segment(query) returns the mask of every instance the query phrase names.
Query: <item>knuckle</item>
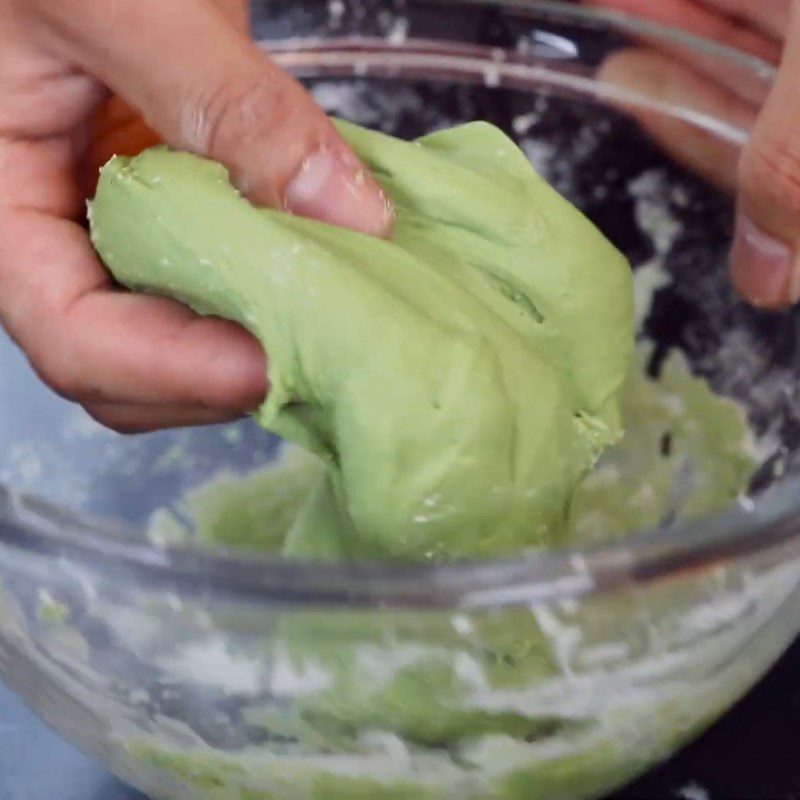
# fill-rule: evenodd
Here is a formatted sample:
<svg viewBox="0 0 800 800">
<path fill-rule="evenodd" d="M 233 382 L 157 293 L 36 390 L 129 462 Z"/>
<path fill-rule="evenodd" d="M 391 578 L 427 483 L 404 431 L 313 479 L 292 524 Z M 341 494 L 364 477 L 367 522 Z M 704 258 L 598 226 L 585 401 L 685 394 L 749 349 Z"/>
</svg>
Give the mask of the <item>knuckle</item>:
<svg viewBox="0 0 800 800">
<path fill-rule="evenodd" d="M 260 69 L 234 86 L 224 85 L 195 94 L 194 100 L 185 106 L 181 121 L 182 137 L 191 149 L 225 163 L 232 171 L 232 177 L 245 192 L 251 183 L 266 180 L 276 190 L 293 174 L 302 158 L 319 143 L 328 124 L 324 116 L 298 86 L 274 70 Z M 245 169 L 249 175 L 237 174 Z M 255 160 L 251 157 L 254 152 L 259 154 Z"/>
<path fill-rule="evenodd" d="M 256 136 L 267 139 L 285 122 L 287 113 L 291 113 L 273 76 L 268 73 L 248 79 L 236 90 L 225 87 L 220 87 L 208 95 L 200 104 L 204 121 L 206 143 L 210 152 L 226 149 L 232 142 L 240 141 L 242 137 L 251 138 Z"/>
</svg>

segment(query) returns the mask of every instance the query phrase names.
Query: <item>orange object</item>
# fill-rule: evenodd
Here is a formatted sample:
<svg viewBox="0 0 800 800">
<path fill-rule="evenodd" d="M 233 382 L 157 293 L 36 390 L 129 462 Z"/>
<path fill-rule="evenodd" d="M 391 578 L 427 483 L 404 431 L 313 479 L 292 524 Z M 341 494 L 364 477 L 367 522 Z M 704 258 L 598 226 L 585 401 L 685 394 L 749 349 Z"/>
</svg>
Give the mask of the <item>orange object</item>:
<svg viewBox="0 0 800 800">
<path fill-rule="evenodd" d="M 94 194 L 99 169 L 114 155 L 126 155 L 133 156 L 162 141 L 158 134 L 148 126 L 138 112 L 117 97 L 113 97 L 103 105 L 92 124 L 90 134 L 90 142 L 84 161 L 84 172 L 87 195 Z"/>
</svg>

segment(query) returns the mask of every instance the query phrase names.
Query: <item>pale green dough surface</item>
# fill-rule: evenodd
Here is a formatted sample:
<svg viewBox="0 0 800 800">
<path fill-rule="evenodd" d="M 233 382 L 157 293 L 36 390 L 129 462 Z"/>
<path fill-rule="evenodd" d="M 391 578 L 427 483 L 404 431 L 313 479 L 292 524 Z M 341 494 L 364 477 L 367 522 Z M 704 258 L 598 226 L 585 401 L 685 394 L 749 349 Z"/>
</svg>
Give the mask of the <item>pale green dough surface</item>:
<svg viewBox="0 0 800 800">
<path fill-rule="evenodd" d="M 657 528 L 721 511 L 744 491 L 755 467 L 750 451 L 751 439 L 743 412 L 735 403 L 714 395 L 706 382 L 691 375 L 679 354 L 672 354 L 663 365 L 657 381 L 648 379 L 645 374 L 649 351 L 643 346 L 622 394 L 622 409 L 625 431 L 622 441 L 604 453 L 597 467 L 583 481 L 573 501 L 570 516 L 570 539 L 576 543 L 607 541 L 610 537 Z"/>
<path fill-rule="evenodd" d="M 399 204 L 395 241 L 381 241 L 249 205 L 232 189 L 221 166 L 161 149 L 107 165 L 92 210 L 93 239 L 105 262 L 123 284 L 184 299 L 198 310 L 239 320 L 261 339 L 269 356 L 272 391 L 257 419 L 300 447 L 286 446 L 280 463 L 247 477 L 224 475 L 187 495 L 181 515 L 195 523 L 191 532 L 165 511 L 154 519 L 151 534 L 159 541 L 196 537 L 208 545 L 338 560 L 368 557 L 414 559 L 499 555 L 526 546 L 574 544 L 654 525 L 676 512 L 689 516 L 719 509 L 742 491 L 751 468 L 743 415 L 672 359 L 658 383 L 642 376 L 643 353 L 633 365 L 633 290 L 628 264 L 588 222 L 539 178 L 516 146 L 491 126 L 476 124 L 405 143 L 343 124 L 341 130 Z M 525 692 L 558 673 L 557 655 L 529 609 L 508 609 L 501 614 L 472 617 L 469 630 L 455 631 L 449 615 L 291 613 L 281 620 L 264 656 L 271 663 L 324 675 L 324 686 L 298 695 L 290 707 L 267 705 L 248 719 L 251 725 L 292 744 L 285 755 L 259 750 L 230 756 L 210 750 L 179 753 L 152 741 L 131 745 L 133 757 L 171 773 L 211 800 L 292 798 L 451 799 L 462 769 L 489 776 L 469 794 L 475 800 L 587 797 L 636 771 L 624 746 L 597 733 L 593 721 L 539 713 L 523 704 L 492 710 L 475 704 L 476 692 Z M 412 775 L 394 761 L 377 773 L 359 774 L 357 767 L 369 732 L 396 738 L 414 752 L 445 759 L 428 775 Z M 581 754 L 538 760 L 549 740 L 584 742 Z M 666 752 L 680 729 L 666 707 L 659 712 Z M 336 765 L 352 758 L 353 771 L 341 775 Z"/>
<path fill-rule="evenodd" d="M 630 269 L 624 259 L 576 209 L 549 187 L 509 138 L 488 124 L 474 123 L 407 143 L 340 122 L 341 131 L 393 197 L 398 209 L 395 237 L 391 243 L 251 205 L 232 188 L 223 167 L 193 156 L 155 148 L 134 159 L 114 159 L 103 171 L 91 214 L 94 245 L 118 280 L 127 286 L 173 296 L 201 311 L 240 321 L 265 344 L 272 389 L 257 418 L 265 427 L 321 456 L 328 474 L 288 535 L 286 555 L 334 559 L 377 558 L 431 559 L 501 555 L 525 546 L 560 543 L 575 488 L 604 448 L 622 435 L 617 397 L 629 367 L 633 340 L 633 307 Z"/>
<path fill-rule="evenodd" d="M 676 353 L 667 359 L 657 380 L 644 374 L 650 348 L 641 346 L 620 398 L 626 434 L 603 454 L 595 469 L 580 483 L 572 503 L 567 527 L 559 538 L 567 544 L 579 544 L 642 531 L 720 511 L 744 491 L 755 467 L 747 424 L 742 410 L 734 403 L 713 393 L 705 381 L 692 375 Z M 223 475 L 187 494 L 184 512 L 194 526 L 179 533 L 182 540 L 194 537 L 209 545 L 280 553 L 293 523 L 325 475 L 324 461 L 303 451 L 287 445 L 278 462 L 244 477 Z M 153 533 L 155 539 L 168 538 L 176 520 L 166 511 L 154 518 Z"/>
</svg>

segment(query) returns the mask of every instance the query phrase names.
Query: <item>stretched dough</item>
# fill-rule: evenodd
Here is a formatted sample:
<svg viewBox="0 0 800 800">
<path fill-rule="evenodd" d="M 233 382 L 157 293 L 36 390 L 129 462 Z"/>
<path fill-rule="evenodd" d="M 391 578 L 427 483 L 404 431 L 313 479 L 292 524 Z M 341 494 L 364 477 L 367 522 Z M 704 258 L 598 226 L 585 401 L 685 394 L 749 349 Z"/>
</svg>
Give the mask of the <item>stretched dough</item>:
<svg viewBox="0 0 800 800">
<path fill-rule="evenodd" d="M 555 544 L 563 534 L 573 493 L 604 447 L 621 437 L 619 394 L 630 366 L 634 336 L 632 279 L 627 261 L 580 212 L 547 185 L 512 141 L 490 124 L 474 123 L 407 142 L 339 122 L 339 130 L 397 203 L 397 224 L 392 242 L 249 204 L 232 186 L 223 166 L 188 154 L 153 148 L 134 158 L 115 158 L 104 168 L 91 212 L 93 243 L 115 277 L 128 287 L 178 298 L 198 311 L 239 321 L 261 341 L 268 355 L 271 392 L 257 415 L 261 425 L 321 456 L 327 465 L 326 477 L 287 539 L 287 554 L 334 559 L 376 558 L 431 559 L 504 554 L 526 545 Z"/>
</svg>

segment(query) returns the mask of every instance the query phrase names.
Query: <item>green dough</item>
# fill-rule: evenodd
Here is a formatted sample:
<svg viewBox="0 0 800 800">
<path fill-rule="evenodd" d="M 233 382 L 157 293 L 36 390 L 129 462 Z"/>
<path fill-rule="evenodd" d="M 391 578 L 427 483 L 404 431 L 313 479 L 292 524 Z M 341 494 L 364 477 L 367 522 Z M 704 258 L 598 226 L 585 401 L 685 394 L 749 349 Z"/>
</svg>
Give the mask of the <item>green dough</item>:
<svg viewBox="0 0 800 800">
<path fill-rule="evenodd" d="M 626 431 L 622 441 L 604 453 L 597 467 L 582 483 L 572 502 L 569 537 L 577 543 L 608 541 L 610 536 L 634 533 L 704 516 L 722 510 L 744 490 L 755 467 L 747 424 L 741 409 L 731 401 L 715 396 L 706 382 L 691 375 L 678 353 L 672 354 L 663 366 L 657 382 L 644 377 L 649 350 L 642 348 L 622 395 L 622 410 Z"/>
<path fill-rule="evenodd" d="M 743 411 L 732 401 L 715 395 L 705 381 L 692 375 L 676 352 L 667 359 L 657 379 L 649 379 L 644 371 L 650 355 L 649 347 L 641 346 L 622 393 L 621 404 L 626 429 L 623 439 L 606 451 L 593 471 L 581 482 L 574 496 L 564 537 L 569 544 L 586 544 L 691 519 L 721 511 L 744 491 L 755 468 L 750 434 Z M 209 545 L 280 554 L 290 530 L 324 475 L 324 462 L 306 452 L 287 445 L 276 463 L 245 476 L 221 475 L 189 492 L 184 500 L 183 516 L 191 521 L 192 529 L 182 527 L 177 537 L 181 541 L 194 540 Z M 169 539 L 180 522 L 167 510 L 154 516 L 150 534 L 156 542 Z"/>
<path fill-rule="evenodd" d="M 151 521 L 149 536 L 154 543 L 184 543 L 194 535 L 202 544 L 276 554 L 281 552 L 301 508 L 307 504 L 311 494 L 324 477 L 323 461 L 296 447 L 283 450 L 279 463 L 269 468 L 256 471 L 248 475 L 220 474 L 213 480 L 190 491 L 182 501 L 184 518 L 191 520 L 196 527 L 189 531 L 178 517 L 166 509 L 156 513 Z"/>
<path fill-rule="evenodd" d="M 203 789 L 216 779 L 220 790 L 202 795 L 210 800 L 231 800 L 264 790 L 272 798 L 428 798 L 440 800 L 527 800 L 534 797 L 575 799 L 599 796 L 673 750 L 706 725 L 737 696 L 736 684 L 722 684 L 715 699 L 702 685 L 681 704 L 671 700 L 627 712 L 599 727 L 596 719 L 536 712 L 522 700 L 495 711 L 474 706 L 476 692 L 529 692 L 559 674 L 552 643 L 529 610 L 511 608 L 495 614 L 471 615 L 455 628 L 449 614 L 292 613 L 269 644 L 268 663 L 290 665 L 297 675 L 314 673 L 325 678 L 325 686 L 298 694 L 290 710 L 280 704 L 249 712 L 251 726 L 296 744 L 293 754 L 326 753 L 320 761 L 293 766 L 292 756 L 275 757 L 268 753 L 225 756 L 217 751 L 180 753 L 160 744 L 134 745 L 135 756 Z M 691 375 L 681 358 L 670 356 L 657 380 L 644 374 L 650 348 L 642 346 L 621 398 L 627 433 L 580 486 L 573 504 L 568 540 L 577 543 L 629 533 L 667 520 L 674 513 L 684 519 L 720 510 L 744 490 L 754 467 L 745 417 L 733 402 L 714 395 L 706 382 Z M 282 546 L 277 530 L 286 534 L 325 470 L 322 461 L 289 445 L 276 464 L 245 477 L 222 476 L 189 493 L 182 514 L 194 524 L 182 537 L 197 536 L 203 543 L 279 552 Z M 399 737 L 408 747 L 442 756 L 435 769 L 412 785 L 413 770 L 394 775 L 380 762 L 364 777 L 341 777 L 339 765 L 364 754 L 363 733 L 371 731 Z M 613 605 L 583 629 L 595 632 L 606 626 L 613 641 L 621 614 Z M 153 534 L 160 539 L 175 521 L 164 512 L 154 520 Z M 678 610 L 682 603 L 666 588 L 665 605 Z M 455 756 L 460 771 L 447 773 L 450 756 Z M 477 764 L 472 761 L 483 749 L 491 750 Z M 459 790 L 459 780 L 468 782 L 470 791 Z"/>
<path fill-rule="evenodd" d="M 124 285 L 182 299 L 199 311 L 238 320 L 260 338 L 269 357 L 271 393 L 257 417 L 261 424 L 301 447 L 286 446 L 279 464 L 246 477 L 223 475 L 188 494 L 179 519 L 163 511 L 153 521 L 151 536 L 160 541 L 193 539 L 209 545 L 334 560 L 363 558 L 430 559 L 500 555 L 528 545 L 576 544 L 719 509 L 742 491 L 751 468 L 743 415 L 672 358 L 658 382 L 643 376 L 644 350 L 631 371 L 634 323 L 632 278 L 626 262 L 584 218 L 540 179 L 514 144 L 490 125 L 473 124 L 407 143 L 340 123 L 340 130 L 398 203 L 395 240 L 387 242 L 251 205 L 234 192 L 222 167 L 189 155 L 155 148 L 134 159 L 115 159 L 104 169 L 91 215 L 95 247 Z M 690 733 L 683 709 L 649 708 L 601 721 L 525 702 L 526 694 L 560 673 L 559 657 L 536 612 L 511 607 L 491 614 L 294 612 L 278 619 L 264 657 L 273 670 L 291 675 L 292 703 L 274 699 L 248 711 L 248 723 L 271 743 L 240 754 L 189 748 L 183 753 L 157 740 L 130 745 L 131 756 L 171 774 L 210 800 L 471 799 L 582 798 L 610 788 Z M 408 748 L 406 755 L 372 763 L 371 734 Z M 615 637 L 615 612 L 594 622 Z M 404 756 L 431 762 L 419 772 L 404 766 Z"/>
<path fill-rule="evenodd" d="M 360 558 L 441 559 L 508 554 L 524 546 L 560 543 L 575 489 L 604 448 L 622 435 L 618 395 L 629 368 L 633 341 L 633 295 L 629 265 L 592 224 L 537 175 L 522 152 L 500 131 L 482 122 L 442 131 L 409 143 L 339 122 L 340 131 L 398 204 L 395 238 L 389 242 L 249 204 L 233 189 L 222 166 L 188 154 L 153 148 L 134 159 L 116 158 L 104 168 L 90 215 L 95 247 L 118 280 L 128 286 L 181 299 L 200 312 L 238 320 L 262 342 L 269 358 L 270 393 L 257 418 L 262 425 L 322 457 L 327 472 L 288 535 L 286 555 L 343 560 Z"/>
</svg>

